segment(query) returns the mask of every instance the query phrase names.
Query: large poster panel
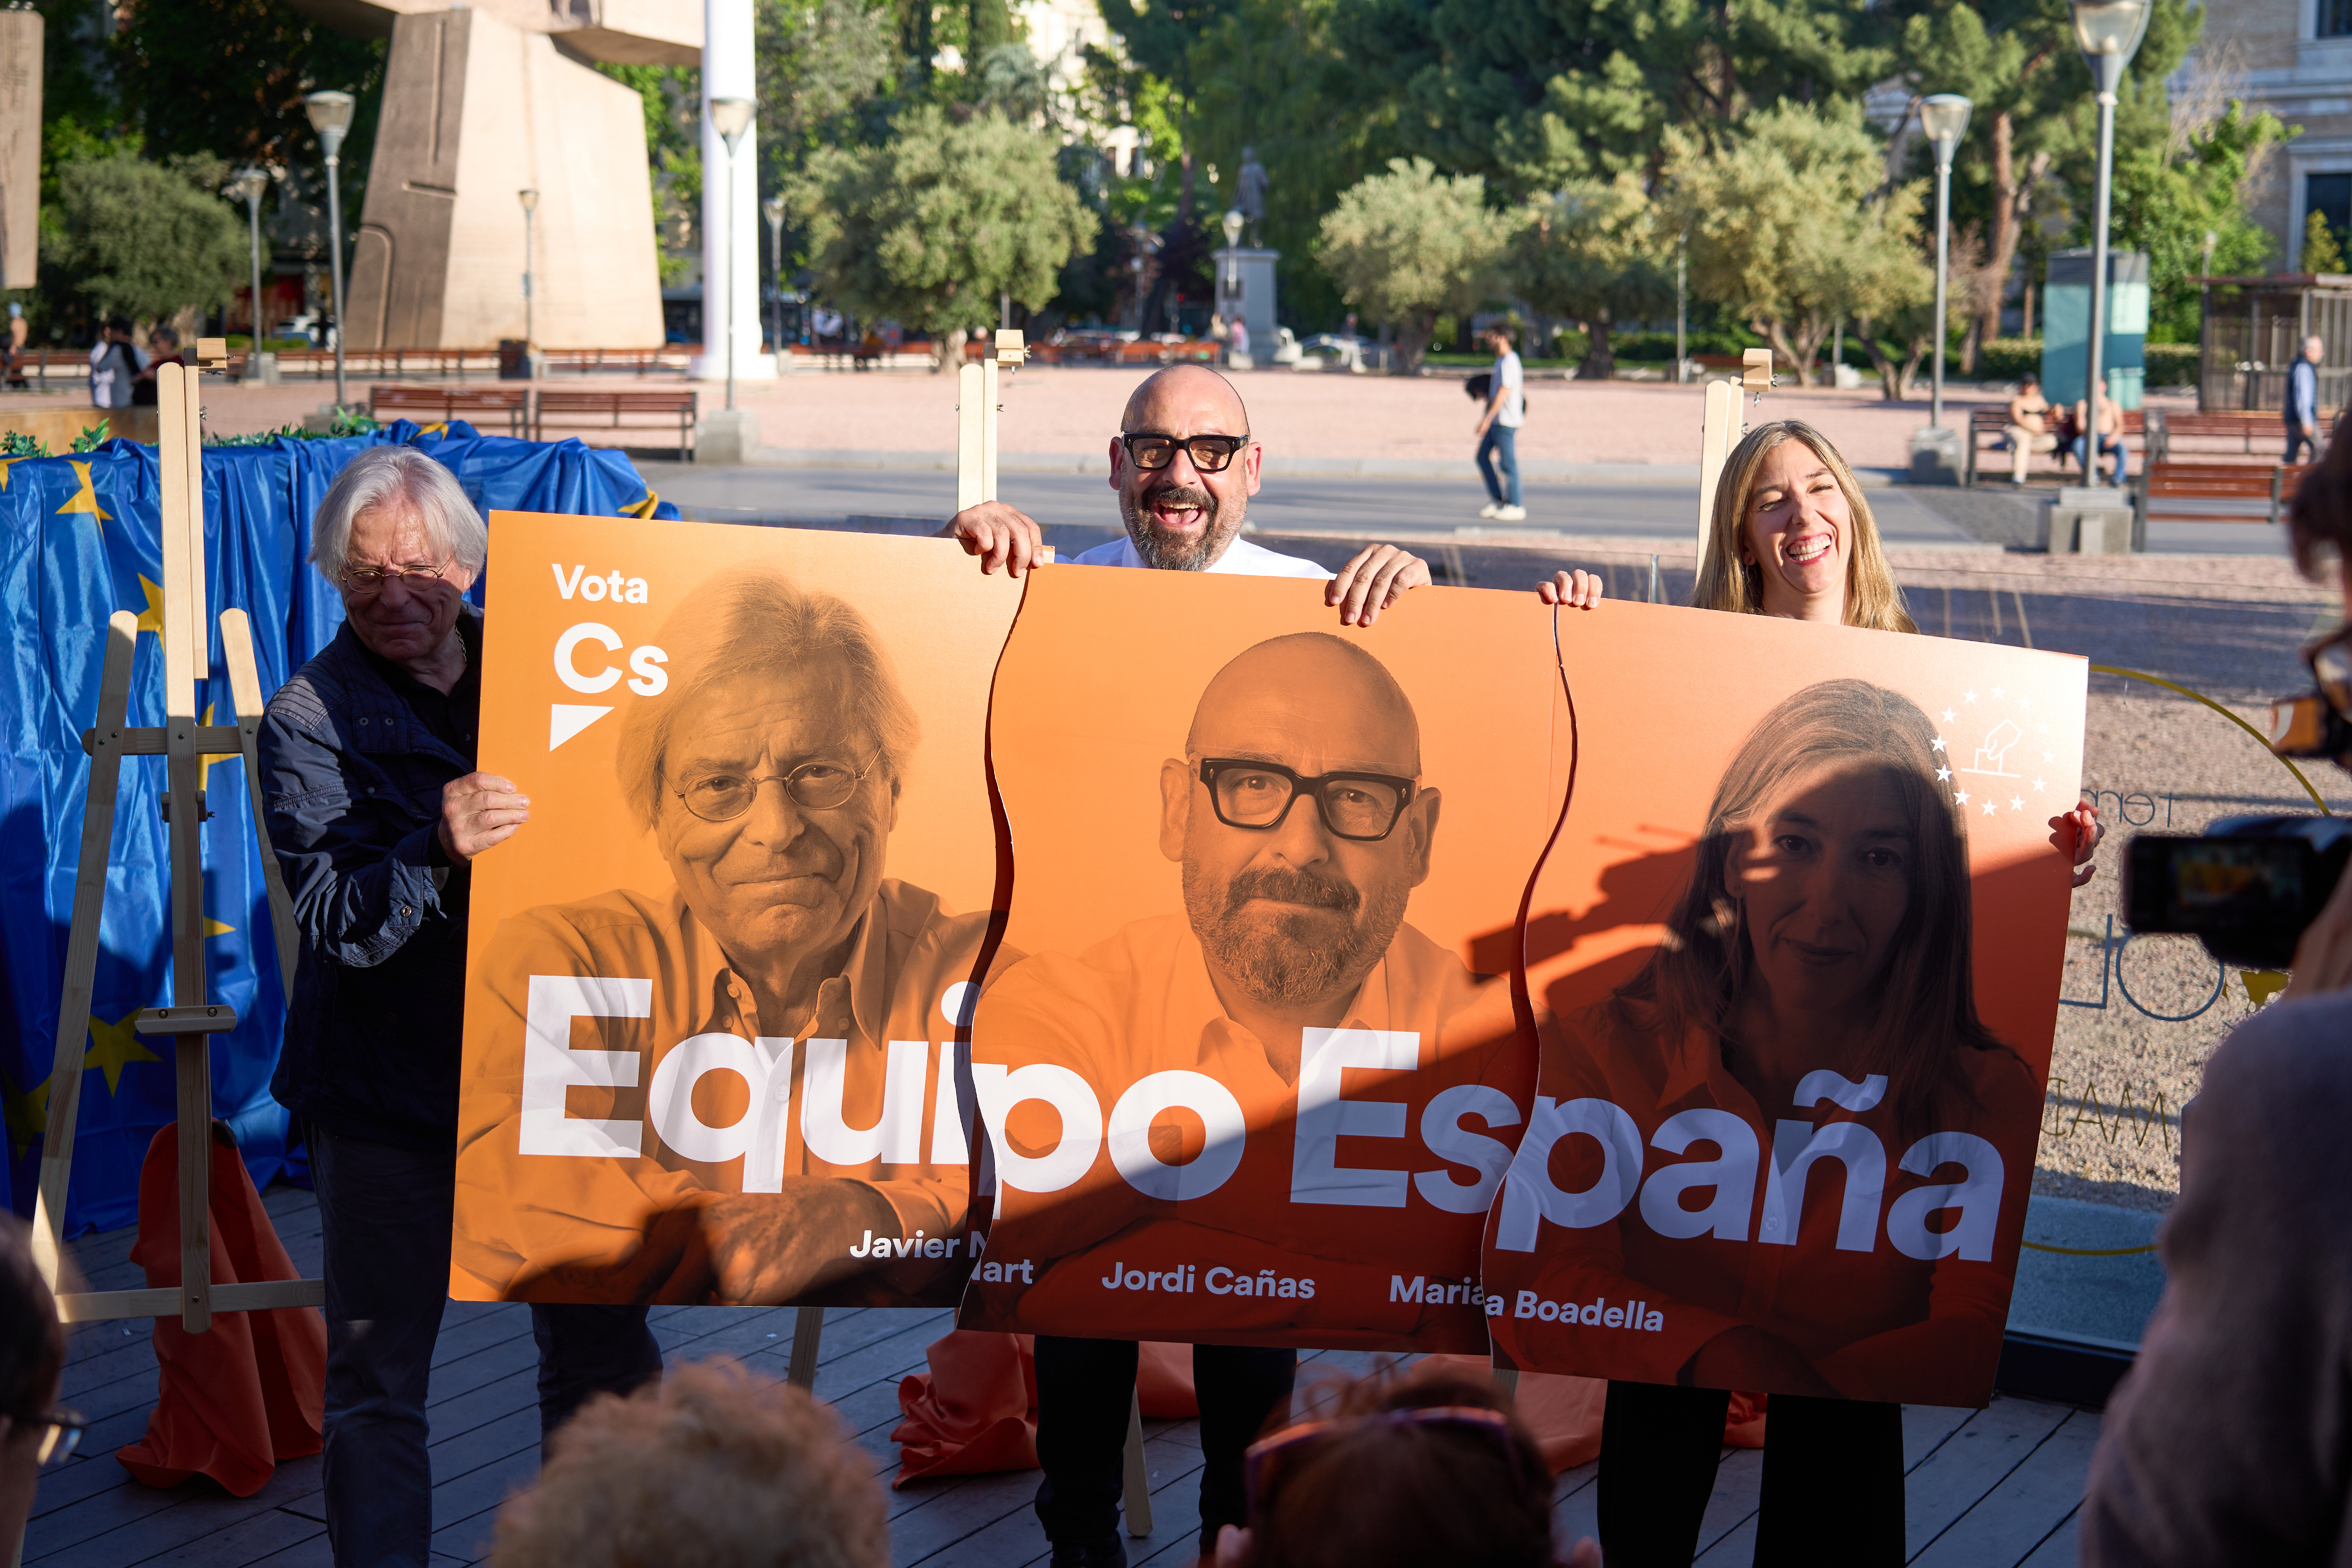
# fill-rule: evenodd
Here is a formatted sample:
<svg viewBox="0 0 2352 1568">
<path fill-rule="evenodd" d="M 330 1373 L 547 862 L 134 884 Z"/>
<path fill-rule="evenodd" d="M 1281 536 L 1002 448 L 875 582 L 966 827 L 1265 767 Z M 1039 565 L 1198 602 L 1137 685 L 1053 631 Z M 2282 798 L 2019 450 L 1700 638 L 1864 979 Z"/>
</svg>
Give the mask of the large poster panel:
<svg viewBox="0 0 2352 1568">
<path fill-rule="evenodd" d="M 2087 671 L 2082 659 L 1993 646 L 1614 602 L 1560 620 L 1560 656 L 1580 739 L 1573 798 L 1531 900 L 1527 960 L 1542 1045 L 1538 1098 L 1493 1216 L 1484 1266 L 1496 1347 L 1503 1365 L 1640 1381 L 1888 1401 L 1981 1405 L 1992 1384 L 2022 1233 L 2065 943 L 2071 846 L 2049 821 L 2076 804 Z"/>
<path fill-rule="evenodd" d="M 499 513 L 492 517 L 480 761 L 530 796 L 531 821 L 474 864 L 452 1294 L 463 1299 L 627 1302 L 919 1304 L 953 1302 L 971 1262 L 967 1122 L 956 1085 L 975 984 L 1005 878 L 986 776 L 987 687 L 1019 600 L 1019 584 L 978 573 L 952 542 Z"/>
<path fill-rule="evenodd" d="M 1216 1342 L 1485 1351 L 1477 1241 L 1532 1090 L 1534 1041 L 1516 1025 L 1510 987 L 1517 917 L 1557 811 L 1551 754 L 1559 687 L 1549 612 L 1532 595 L 1423 589 L 1366 628 L 1342 628 L 1314 582 L 1055 568 L 1034 574 L 994 687 L 991 751 L 1018 868 L 1005 952 L 974 1020 L 974 1078 L 999 1179 L 993 1229 L 961 1314 L 967 1327 Z"/>
</svg>

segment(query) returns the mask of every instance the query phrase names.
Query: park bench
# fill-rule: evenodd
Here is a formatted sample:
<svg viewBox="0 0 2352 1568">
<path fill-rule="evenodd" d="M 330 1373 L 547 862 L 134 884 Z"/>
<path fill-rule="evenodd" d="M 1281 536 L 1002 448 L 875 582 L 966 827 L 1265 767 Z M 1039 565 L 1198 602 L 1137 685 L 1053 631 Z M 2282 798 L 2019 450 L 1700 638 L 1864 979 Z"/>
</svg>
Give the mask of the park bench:
<svg viewBox="0 0 2352 1568">
<path fill-rule="evenodd" d="M 1977 482 L 1978 456 L 1980 451 L 2006 452 L 2007 412 L 2005 405 L 1976 407 L 1970 411 L 1963 484 L 1971 485 Z M 2122 438 L 2128 452 L 2137 440 L 2144 448 L 2148 439 L 2146 410 L 2127 410 L 2123 413 Z M 2046 454 L 2034 453 L 2034 458 L 2057 463 L 2063 472 L 2068 460 L 2062 453 L 2053 452 Z M 1993 437 L 1991 445 L 1987 445 L 1987 437 Z"/>
<path fill-rule="evenodd" d="M 690 460 L 698 405 L 698 393 L 691 389 L 562 390 L 550 388 L 539 392 L 533 436 L 544 441 L 551 422 L 565 428 L 640 429 L 675 425 L 677 432 L 677 448 L 682 459 Z"/>
<path fill-rule="evenodd" d="M 369 389 L 369 416 L 380 422 L 404 416 L 424 424 L 465 418 L 478 426 L 484 422 L 479 416 L 505 416 L 508 435 L 523 437 L 530 418 L 530 388 L 519 385 L 463 388 L 377 384 Z"/>
<path fill-rule="evenodd" d="M 2210 413 L 2168 413 L 2161 417 L 2157 433 L 2151 437 L 2150 458 L 2160 460 L 2179 455 L 2195 462 L 2232 451 L 2272 464 L 2284 445 L 2285 430 L 2282 414 L 2276 410 L 2234 410 Z M 2323 435 L 2334 427 L 2335 411 L 2322 409 L 2318 424 Z M 2212 443 L 2181 451 L 2175 444 L 2184 440 Z"/>
<path fill-rule="evenodd" d="M 2210 521 L 2280 523 L 2284 507 L 2294 498 L 2300 479 L 2312 465 L 2256 465 L 2229 462 L 2160 460 L 2148 464 L 2137 485 L 2143 521 L 2158 515 L 2197 517 Z M 2249 503 L 2267 503 L 2267 517 L 2248 510 Z"/>
<path fill-rule="evenodd" d="M 561 371 L 582 374 L 609 372 L 648 374 L 666 370 L 660 348 L 605 349 L 602 348 L 543 349 L 543 362 L 549 372 Z"/>
</svg>

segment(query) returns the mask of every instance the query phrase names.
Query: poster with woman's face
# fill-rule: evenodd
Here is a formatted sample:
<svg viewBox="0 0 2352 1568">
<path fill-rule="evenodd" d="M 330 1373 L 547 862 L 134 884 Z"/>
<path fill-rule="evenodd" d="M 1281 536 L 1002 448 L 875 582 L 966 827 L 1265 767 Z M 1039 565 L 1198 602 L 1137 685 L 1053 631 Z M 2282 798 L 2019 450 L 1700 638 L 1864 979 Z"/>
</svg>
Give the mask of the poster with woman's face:
<svg viewBox="0 0 2352 1568">
<path fill-rule="evenodd" d="M 2071 836 L 2051 823 L 2077 801 L 2087 665 L 2081 658 L 1990 646 L 1626 603 L 1559 616 L 1559 657 L 1579 738 L 1574 795 L 1530 900 L 1525 958 L 1541 1045 L 1536 1105 L 1490 1217 L 1483 1262 L 1497 1361 L 1522 1369 L 1739 1390 L 1946 1405 L 1981 1405 L 1990 1393 L 2020 1247 L 2054 1022 L 2070 887 Z"/>
<path fill-rule="evenodd" d="M 492 518 L 478 763 L 530 797 L 530 821 L 473 864 L 451 1294 L 462 1299 L 590 1302 L 942 1304 L 955 1300 L 978 1247 L 969 1201 L 970 1118 L 959 1087 L 970 1009 L 1009 874 L 988 789 L 985 752 L 989 681 L 1019 602 L 1019 583 L 982 574 L 950 541 L 501 513 Z"/>
<path fill-rule="evenodd" d="M 1369 627 L 1342 626 L 1314 581 L 1058 566 L 1034 574 L 993 689 L 990 750 L 1017 864 L 1004 950 L 973 1023 L 973 1078 L 998 1175 L 993 1227 L 960 1319 L 966 1327 L 1204 1342 L 1485 1352 L 1486 1327 L 1476 1275 L 1484 1218 L 1526 1114 L 1535 1053 L 1511 1003 L 1517 915 L 1557 813 L 1558 670 L 1549 613 L 1532 595 L 1419 590 Z"/>
</svg>

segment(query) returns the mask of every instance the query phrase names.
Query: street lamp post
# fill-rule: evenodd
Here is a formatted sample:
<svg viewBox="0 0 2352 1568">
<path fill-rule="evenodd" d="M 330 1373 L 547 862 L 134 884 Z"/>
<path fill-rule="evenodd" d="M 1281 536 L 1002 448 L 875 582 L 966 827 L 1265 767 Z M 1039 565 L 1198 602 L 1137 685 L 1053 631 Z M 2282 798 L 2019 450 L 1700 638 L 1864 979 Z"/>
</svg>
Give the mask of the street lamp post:
<svg viewBox="0 0 2352 1568">
<path fill-rule="evenodd" d="M 535 345 L 534 216 L 541 194 L 535 189 L 526 188 L 518 192 L 525 226 L 525 266 L 522 276 L 522 292 L 526 306 L 526 330 L 524 337 L 525 367 L 529 367 L 530 354 Z"/>
<path fill-rule="evenodd" d="M 1922 129 L 1933 147 L 1937 163 L 1937 236 L 1933 369 L 1930 425 L 1939 430 L 1943 428 L 1943 398 L 1948 327 L 1948 225 L 1950 171 L 1956 150 L 1966 131 L 1972 107 L 1970 100 L 1956 94 L 1937 94 L 1922 100 L 1919 113 Z"/>
<path fill-rule="evenodd" d="M 329 89 L 307 94 L 306 111 L 322 148 L 328 184 L 336 400 L 339 411 L 348 402 L 343 340 L 344 288 L 339 189 L 339 152 L 352 121 L 356 101 L 349 92 Z"/>
<path fill-rule="evenodd" d="M 2151 0 L 2070 0 L 2074 35 L 2094 79 L 2098 110 L 2098 142 L 2095 199 L 2090 323 L 2085 372 L 2086 481 L 2097 473 L 2097 395 L 2103 385 L 2105 336 L 2107 324 L 2108 247 L 2112 176 L 2114 121 L 2118 89 L 2126 70 L 2144 36 L 2152 6 Z"/>
<path fill-rule="evenodd" d="M 785 347 L 782 337 L 782 288 L 781 237 L 786 208 L 784 197 L 780 193 L 767 199 L 761 207 L 771 230 L 772 268 L 774 294 L 772 314 L 772 343 L 780 369 L 783 366 Z"/>
<path fill-rule="evenodd" d="M 727 154 L 726 174 L 730 199 L 724 205 L 731 229 L 735 209 L 732 198 L 735 175 L 735 161 L 740 140 L 750 125 L 756 107 L 754 100 L 740 97 L 714 97 L 709 105 L 712 125 L 725 144 Z M 736 373 L 734 303 L 736 290 L 730 275 L 724 279 L 726 301 L 722 321 L 727 341 L 726 367 L 726 409 L 731 413 L 736 407 Z M 732 258 L 736 238 L 731 232 L 725 237 L 725 255 Z M 709 305 L 709 279 L 705 282 L 705 310 Z"/>
<path fill-rule="evenodd" d="M 246 201 L 249 215 L 251 254 L 252 355 L 262 353 L 265 341 L 262 312 L 261 262 L 258 220 L 260 199 L 269 184 L 268 173 L 260 167 L 249 165 L 236 172 L 226 187 L 226 195 Z"/>
</svg>

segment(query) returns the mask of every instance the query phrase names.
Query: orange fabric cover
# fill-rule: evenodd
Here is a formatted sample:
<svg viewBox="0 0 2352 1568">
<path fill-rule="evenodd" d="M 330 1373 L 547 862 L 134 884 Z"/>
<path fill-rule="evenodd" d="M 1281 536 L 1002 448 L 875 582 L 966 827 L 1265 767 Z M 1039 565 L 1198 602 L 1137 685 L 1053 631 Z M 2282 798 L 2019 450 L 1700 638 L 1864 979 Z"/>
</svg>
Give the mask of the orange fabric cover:
<svg viewBox="0 0 2352 1568">
<path fill-rule="evenodd" d="M 958 1330 L 932 1342 L 926 1353 L 930 1371 L 904 1377 L 898 1392 L 903 1419 L 891 1436 L 901 1447 L 901 1465 L 894 1488 L 926 1477 L 1016 1470 L 1035 1468 L 1036 1390 L 1033 1336 Z M 1189 1418 L 1197 1415 L 1189 1346 L 1146 1342 L 1139 1346 L 1137 1390 L 1143 1415 L 1154 1418 Z"/>
<path fill-rule="evenodd" d="M 156 1319 L 152 1340 L 161 1371 L 159 1398 L 142 1441 L 118 1450 L 118 1459 L 135 1479 L 155 1488 L 172 1487 L 202 1473 L 238 1498 L 252 1496 L 268 1480 L 278 1461 L 314 1454 L 321 1449 L 326 1336 L 321 1314 L 308 1308 L 220 1313 L 204 1335 L 191 1335 L 175 1317 Z M 210 1181 L 210 1274 L 215 1285 L 299 1279 L 234 1145 L 216 1133 Z M 176 1125 L 166 1125 L 155 1135 L 142 1167 L 138 1237 L 130 1257 L 143 1267 L 149 1289 L 181 1285 Z"/>
</svg>

